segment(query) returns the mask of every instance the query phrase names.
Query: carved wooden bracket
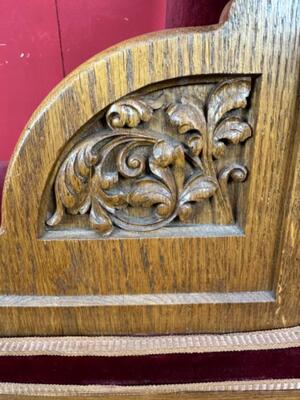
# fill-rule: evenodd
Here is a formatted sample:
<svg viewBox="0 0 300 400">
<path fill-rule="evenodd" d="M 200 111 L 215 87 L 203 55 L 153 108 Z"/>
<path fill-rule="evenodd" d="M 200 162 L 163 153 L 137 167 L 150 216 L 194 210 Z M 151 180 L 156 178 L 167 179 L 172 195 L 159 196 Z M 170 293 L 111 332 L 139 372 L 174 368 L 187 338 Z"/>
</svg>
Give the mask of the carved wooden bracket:
<svg viewBox="0 0 300 400">
<path fill-rule="evenodd" d="M 111 233 L 114 226 L 131 231 L 150 231 L 166 226 L 177 219 L 179 223 L 187 223 L 193 215 L 195 204 L 210 200 L 222 215 L 221 221 L 225 224 L 234 224 L 234 218 L 228 190 L 228 180 L 243 182 L 247 176 L 247 170 L 245 166 L 231 160 L 226 164 L 226 144 L 236 145 L 248 139 L 252 134 L 252 128 L 239 111 L 247 107 L 247 99 L 251 91 L 251 78 L 243 77 L 218 82 L 211 90 L 204 101 L 194 95 L 183 95 L 178 102 L 170 103 L 165 90 L 154 96 L 134 97 L 124 99 L 112 105 L 108 110 L 105 117 L 107 128 L 79 142 L 66 157 L 59 168 L 54 187 L 56 203 L 56 211 L 46 223 L 50 226 L 55 226 L 61 223 L 65 215 L 88 214 L 90 227 L 106 235 Z M 162 114 L 167 118 L 168 134 L 150 130 L 147 125 L 152 118 L 160 118 Z M 225 160 L 223 167 L 219 170 L 217 160 L 221 158 Z"/>
</svg>

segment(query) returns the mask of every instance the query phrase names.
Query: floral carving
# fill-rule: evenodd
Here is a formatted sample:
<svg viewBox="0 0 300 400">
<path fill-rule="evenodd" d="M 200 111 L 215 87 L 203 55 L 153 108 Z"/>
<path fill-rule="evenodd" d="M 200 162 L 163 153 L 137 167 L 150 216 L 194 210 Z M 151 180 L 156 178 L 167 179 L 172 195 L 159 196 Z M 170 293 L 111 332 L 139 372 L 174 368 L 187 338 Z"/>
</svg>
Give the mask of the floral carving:
<svg viewBox="0 0 300 400">
<path fill-rule="evenodd" d="M 151 118 L 154 111 L 162 107 L 164 103 L 163 95 L 161 93 L 157 96 L 146 100 L 142 97 L 138 98 L 129 98 L 118 102 L 112 105 L 106 115 L 106 120 L 108 125 L 111 129 L 122 128 L 126 126 L 130 128 L 135 128 L 142 122 L 148 122 Z"/>
<path fill-rule="evenodd" d="M 228 193 L 228 181 L 243 182 L 247 176 L 247 168 L 232 162 L 218 171 L 215 160 L 225 156 L 226 145 L 242 143 L 252 135 L 251 127 L 237 111 L 246 107 L 251 88 L 251 78 L 239 78 L 224 81 L 216 85 L 204 102 L 193 96 L 183 96 L 177 103 L 169 104 L 163 92 L 157 96 L 133 97 L 122 100 L 112 105 L 106 113 L 106 123 L 108 128 L 85 139 L 74 147 L 59 167 L 54 186 L 56 210 L 47 223 L 51 227 L 61 223 L 65 215 L 88 214 L 90 227 L 104 234 L 110 234 L 115 226 L 125 230 L 136 231 L 147 231 L 158 229 L 171 223 L 176 218 L 184 224 L 192 218 L 196 204 L 210 199 L 217 204 L 222 213 L 224 223 L 233 223 L 234 219 Z M 165 115 L 170 126 L 176 129 L 177 135 L 159 133 L 144 126 L 159 109 L 161 119 Z"/>
</svg>

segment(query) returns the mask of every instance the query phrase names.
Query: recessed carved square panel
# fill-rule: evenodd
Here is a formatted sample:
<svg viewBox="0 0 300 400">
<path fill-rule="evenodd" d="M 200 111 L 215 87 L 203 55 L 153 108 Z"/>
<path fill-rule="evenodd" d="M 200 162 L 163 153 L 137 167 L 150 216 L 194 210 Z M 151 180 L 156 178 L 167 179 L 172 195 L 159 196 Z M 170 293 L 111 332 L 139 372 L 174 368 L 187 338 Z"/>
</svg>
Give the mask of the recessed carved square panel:
<svg viewBox="0 0 300 400">
<path fill-rule="evenodd" d="M 199 228 L 204 225 L 217 226 L 231 226 L 240 225 L 246 201 L 242 187 L 247 179 L 250 172 L 251 139 L 253 135 L 253 123 L 251 99 L 255 90 L 255 77 L 242 76 L 233 78 L 221 77 L 191 81 L 157 90 L 153 88 L 122 99 L 109 107 L 105 112 L 79 134 L 73 146 L 64 152 L 54 174 L 46 221 L 47 230 L 51 229 L 71 231 L 76 228 L 92 230 L 102 235 L 116 234 L 126 231 L 137 233 L 155 231 L 166 227 L 180 229 L 189 225 Z"/>
</svg>

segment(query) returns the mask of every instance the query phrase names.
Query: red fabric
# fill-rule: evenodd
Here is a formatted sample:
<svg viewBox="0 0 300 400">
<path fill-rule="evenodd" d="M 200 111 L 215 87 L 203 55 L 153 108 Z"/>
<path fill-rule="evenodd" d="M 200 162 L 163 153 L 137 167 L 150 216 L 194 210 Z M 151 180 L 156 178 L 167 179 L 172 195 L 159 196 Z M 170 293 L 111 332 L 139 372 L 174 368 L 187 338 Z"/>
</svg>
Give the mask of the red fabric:
<svg viewBox="0 0 300 400">
<path fill-rule="evenodd" d="M 0 160 L 6 160 L 10 158 L 14 147 L 28 119 L 38 105 L 49 92 L 63 77 L 59 37 L 55 1 L 51 0 L 0 0 L 0 123 Z"/>
<path fill-rule="evenodd" d="M 99 52 L 119 42 L 138 35 L 149 32 L 163 29 L 165 25 L 166 11 L 166 0 L 92 0 L 57 0 L 64 70 L 67 74 L 80 64 Z"/>
<path fill-rule="evenodd" d="M 225 6 L 229 1 L 227 0 L 168 0 L 167 6 L 166 27 L 169 28 L 181 27 L 194 26 L 209 25 L 218 23 L 222 11 Z"/>
<path fill-rule="evenodd" d="M 1 220 L 1 212 L 2 198 L 3 186 L 8 163 L 0 161 L 0 222 Z"/>
<path fill-rule="evenodd" d="M 64 76 L 81 63 L 106 48 L 122 40 L 148 32 L 163 29 L 165 25 L 166 0 L 0 0 L 0 154 L 0 160 L 7 159 L 11 156 L 13 149 L 26 123 L 38 105 L 49 92 Z"/>
<path fill-rule="evenodd" d="M 78 357 L 48 356 L 0 357 L 0 382 L 55 384 L 74 384 L 87 385 L 91 384 L 110 385 L 149 385 L 187 383 L 219 382 L 231 380 L 238 380 L 289 379 L 300 378 L 300 348 L 271 350 L 194 354 L 178 354 L 123 357 Z"/>
</svg>

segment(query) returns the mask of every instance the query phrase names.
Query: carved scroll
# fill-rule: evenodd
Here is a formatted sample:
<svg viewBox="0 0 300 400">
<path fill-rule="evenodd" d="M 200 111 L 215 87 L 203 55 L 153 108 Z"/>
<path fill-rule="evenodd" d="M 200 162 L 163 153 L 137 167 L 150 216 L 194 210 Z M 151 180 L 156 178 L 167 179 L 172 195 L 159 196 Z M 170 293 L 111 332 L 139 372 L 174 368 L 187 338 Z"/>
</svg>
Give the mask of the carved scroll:
<svg viewBox="0 0 300 400">
<path fill-rule="evenodd" d="M 60 166 L 55 180 L 54 189 L 57 209 L 47 223 L 51 227 L 61 223 L 65 215 L 88 214 L 90 227 L 105 235 L 110 234 L 115 226 L 128 231 L 151 231 L 165 226 L 176 220 L 180 223 L 187 223 L 193 215 L 196 203 L 200 204 L 205 201 L 215 201 L 223 212 L 223 220 L 228 224 L 234 223 L 234 219 L 228 191 L 228 181 L 243 182 L 247 176 L 247 168 L 237 163 L 224 164 L 222 170 L 218 170 L 216 160 L 222 158 L 226 159 L 226 145 L 231 144 L 238 144 L 247 140 L 253 134 L 250 125 L 238 111 L 246 107 L 251 88 L 251 78 L 239 78 L 223 81 L 215 86 L 204 101 L 194 96 L 183 96 L 180 100 L 170 104 L 163 90 L 158 96 L 133 97 L 122 100 L 112 105 L 108 110 L 105 117 L 107 128 L 83 140 L 72 149 Z M 170 134 L 155 131 L 148 128 L 147 124 L 157 113 L 169 123 Z"/>
</svg>

